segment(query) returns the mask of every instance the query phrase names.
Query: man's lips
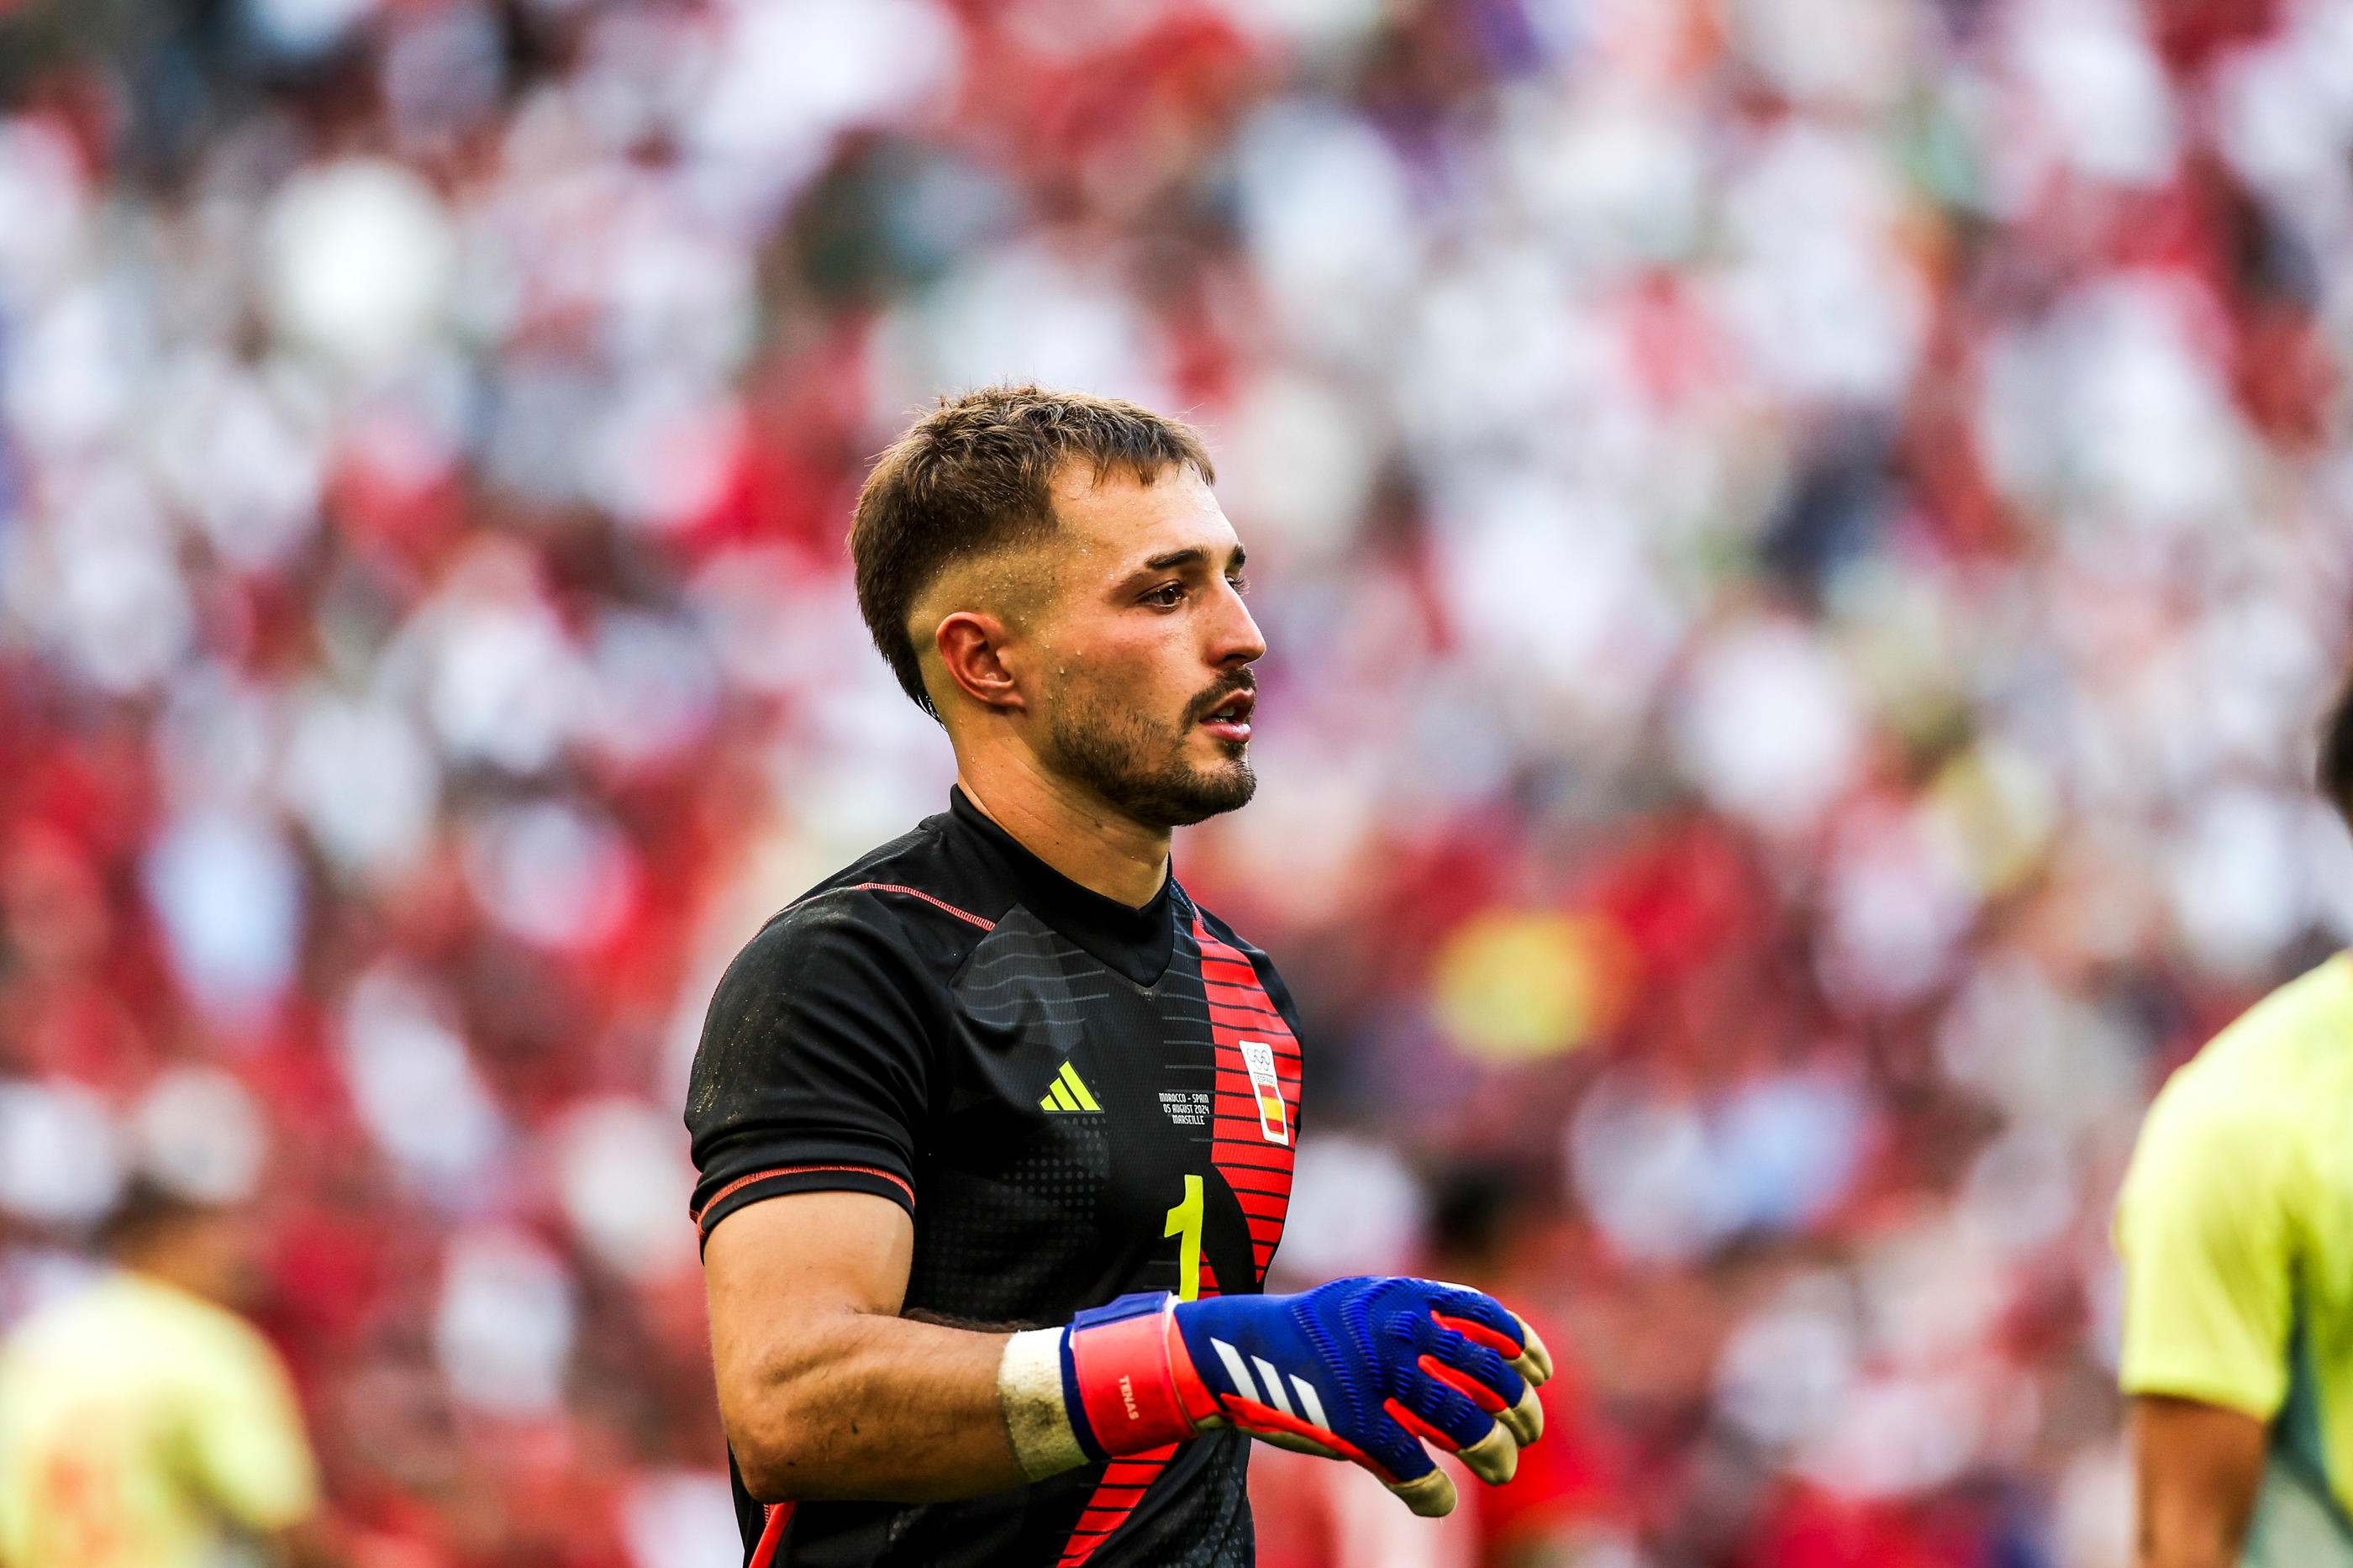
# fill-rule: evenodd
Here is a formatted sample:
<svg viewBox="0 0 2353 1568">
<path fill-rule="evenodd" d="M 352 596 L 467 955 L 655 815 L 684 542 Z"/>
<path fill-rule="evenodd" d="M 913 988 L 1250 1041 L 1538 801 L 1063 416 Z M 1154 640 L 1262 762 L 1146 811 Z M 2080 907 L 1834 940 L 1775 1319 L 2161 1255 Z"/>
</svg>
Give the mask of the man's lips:
<svg viewBox="0 0 2353 1568">
<path fill-rule="evenodd" d="M 1229 693 L 1205 715 L 1200 723 L 1214 735 L 1228 742 L 1248 742 L 1251 733 L 1250 717 L 1255 706 L 1255 692 L 1247 689 Z"/>
</svg>

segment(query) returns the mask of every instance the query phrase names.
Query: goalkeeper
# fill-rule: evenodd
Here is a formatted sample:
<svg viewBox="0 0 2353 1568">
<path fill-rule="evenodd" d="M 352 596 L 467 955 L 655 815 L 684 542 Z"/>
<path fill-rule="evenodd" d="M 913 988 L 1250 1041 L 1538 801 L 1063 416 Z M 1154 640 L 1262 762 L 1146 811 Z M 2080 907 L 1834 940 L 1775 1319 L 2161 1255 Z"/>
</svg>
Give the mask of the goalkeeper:
<svg viewBox="0 0 2353 1568">
<path fill-rule="evenodd" d="M 1244 804 L 1261 635 L 1241 598 L 1243 550 L 1208 489 L 1210 464 L 1194 431 L 1128 403 L 996 387 L 944 403 L 885 454 L 860 496 L 851 543 L 861 611 L 908 696 L 944 725 L 958 770 L 947 809 L 839 874 L 771 921 L 729 966 L 708 1015 L 688 1097 L 717 1378 L 748 1563 L 951 1568 L 1242 1568 L 1253 1560 L 1245 1468 L 1252 1437 L 1363 1464 L 1421 1514 L 1445 1513 L 1456 1500 L 1425 1444 L 1499 1482 L 1539 1429 L 1546 1352 L 1512 1313 L 1482 1293 L 1409 1279 L 1346 1279 L 1293 1299 L 1259 1293 L 1287 1215 L 1303 1061 L 1290 996 L 1268 959 L 1194 902 L 1170 872 L 1170 830 Z"/>
<path fill-rule="evenodd" d="M 2323 1568 L 2353 1558 L 2353 959 L 2342 952 L 2277 991 L 2221 1033 L 2163 1088 L 2147 1116 L 2118 1205 L 2117 1237 L 2126 1280 L 2122 1385 L 2133 1402 L 2139 1568 Z M 2324 730 L 2318 783 L 2342 813 L 2353 817 L 2353 685 L 2348 685 Z"/>
</svg>

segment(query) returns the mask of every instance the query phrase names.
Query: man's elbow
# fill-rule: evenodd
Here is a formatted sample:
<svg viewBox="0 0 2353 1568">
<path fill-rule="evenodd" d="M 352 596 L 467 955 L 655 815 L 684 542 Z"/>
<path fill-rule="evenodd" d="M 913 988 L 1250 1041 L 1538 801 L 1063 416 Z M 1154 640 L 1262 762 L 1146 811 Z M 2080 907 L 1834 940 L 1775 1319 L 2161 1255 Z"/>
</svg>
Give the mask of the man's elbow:
<svg viewBox="0 0 2353 1568">
<path fill-rule="evenodd" d="M 787 1448 L 768 1448 L 750 1446 L 734 1447 L 734 1459 L 746 1490 L 754 1500 L 763 1503 L 783 1503 L 805 1500 L 795 1482 L 800 1474 L 798 1458 Z"/>
<path fill-rule="evenodd" d="M 809 1500 L 818 1470 L 818 1458 L 807 1439 L 815 1434 L 811 1418 L 797 1408 L 789 1389 L 771 1387 L 754 1408 L 726 1412 L 724 1425 L 734 1462 L 747 1491 L 757 1502 L 773 1503 Z"/>
</svg>

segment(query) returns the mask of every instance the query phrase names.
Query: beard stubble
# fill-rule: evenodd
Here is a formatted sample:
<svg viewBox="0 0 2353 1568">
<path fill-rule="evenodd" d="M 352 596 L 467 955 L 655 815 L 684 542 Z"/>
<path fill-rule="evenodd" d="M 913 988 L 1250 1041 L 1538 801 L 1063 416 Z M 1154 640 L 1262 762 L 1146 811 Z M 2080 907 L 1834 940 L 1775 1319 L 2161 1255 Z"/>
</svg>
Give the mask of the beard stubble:
<svg viewBox="0 0 2353 1568">
<path fill-rule="evenodd" d="M 1188 826 L 1246 805 L 1255 792 L 1255 776 L 1241 745 L 1231 746 L 1224 765 L 1205 767 L 1188 762 L 1183 752 L 1193 725 L 1236 690 L 1254 689 L 1254 680 L 1245 671 L 1197 699 L 1175 730 L 1155 723 L 1145 714 L 1090 689 L 1067 690 L 1050 721 L 1048 735 L 1060 772 L 1092 789 L 1114 808 L 1136 822 L 1165 828 Z"/>
</svg>

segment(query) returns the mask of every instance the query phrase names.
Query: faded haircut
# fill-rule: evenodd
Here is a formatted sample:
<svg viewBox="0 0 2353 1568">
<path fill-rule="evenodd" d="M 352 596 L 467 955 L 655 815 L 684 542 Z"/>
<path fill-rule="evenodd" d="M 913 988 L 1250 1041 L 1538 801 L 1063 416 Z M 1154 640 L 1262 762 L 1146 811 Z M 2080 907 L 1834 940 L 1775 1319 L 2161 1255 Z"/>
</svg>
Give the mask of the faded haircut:
<svg viewBox="0 0 2353 1568">
<path fill-rule="evenodd" d="M 858 601 L 874 642 L 912 700 L 937 718 L 907 623 L 917 600 L 955 563 L 1050 537 L 1056 526 L 1050 487 L 1068 464 L 1086 462 L 1098 480 L 1119 470 L 1149 486 L 1171 467 L 1183 466 L 1213 482 L 1213 468 L 1200 437 L 1191 426 L 1124 400 L 1056 392 L 1029 384 L 982 387 L 941 401 L 883 454 L 861 488 L 849 540 Z"/>
</svg>

